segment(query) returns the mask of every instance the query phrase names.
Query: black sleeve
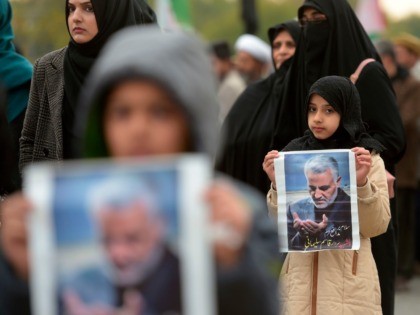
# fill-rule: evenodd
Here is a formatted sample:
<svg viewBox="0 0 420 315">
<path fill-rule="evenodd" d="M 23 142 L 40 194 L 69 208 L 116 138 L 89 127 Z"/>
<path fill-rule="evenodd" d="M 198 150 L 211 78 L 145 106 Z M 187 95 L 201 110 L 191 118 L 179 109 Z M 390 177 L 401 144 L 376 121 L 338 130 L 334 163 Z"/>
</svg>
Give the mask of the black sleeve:
<svg viewBox="0 0 420 315">
<path fill-rule="evenodd" d="M 278 287 L 279 273 L 281 261 L 279 252 L 277 230 L 275 224 L 268 216 L 264 200 L 261 195 L 259 205 L 255 210 L 252 229 L 241 260 L 235 268 L 227 270 L 218 270 L 218 315 L 225 315 L 239 314 L 243 315 L 278 315 L 279 311 L 278 298 Z M 248 193 L 247 200 L 251 194 Z"/>
<path fill-rule="evenodd" d="M 16 277 L 11 267 L 6 260 L 2 252 L 2 250 L 0 247 L 0 315 L 30 315 L 30 298 L 28 284 L 20 279 Z"/>
<path fill-rule="evenodd" d="M 380 154 L 389 170 L 400 160 L 405 150 L 405 140 L 404 129 L 397 105 L 395 94 L 390 81 L 382 65 L 377 62 L 372 62 L 365 66 L 356 84 L 361 98 L 362 118 L 367 125 L 369 134 L 382 143 L 387 149 Z"/>
</svg>

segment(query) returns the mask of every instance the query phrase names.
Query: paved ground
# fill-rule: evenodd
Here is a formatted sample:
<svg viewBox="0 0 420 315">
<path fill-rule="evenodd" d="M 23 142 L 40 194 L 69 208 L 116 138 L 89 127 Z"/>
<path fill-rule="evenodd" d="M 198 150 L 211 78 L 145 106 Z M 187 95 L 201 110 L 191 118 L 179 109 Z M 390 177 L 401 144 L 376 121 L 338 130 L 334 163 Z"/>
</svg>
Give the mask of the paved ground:
<svg viewBox="0 0 420 315">
<path fill-rule="evenodd" d="M 420 276 L 416 276 L 409 284 L 409 290 L 402 292 L 397 292 L 396 297 L 395 315 L 416 315 L 420 314 Z"/>
</svg>

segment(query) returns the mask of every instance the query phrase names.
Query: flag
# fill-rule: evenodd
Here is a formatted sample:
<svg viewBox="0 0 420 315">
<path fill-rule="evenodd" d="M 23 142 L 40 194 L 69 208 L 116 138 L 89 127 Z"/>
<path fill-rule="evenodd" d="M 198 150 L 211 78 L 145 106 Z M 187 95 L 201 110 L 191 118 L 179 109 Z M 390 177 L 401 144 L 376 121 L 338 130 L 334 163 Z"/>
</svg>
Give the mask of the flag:
<svg viewBox="0 0 420 315">
<path fill-rule="evenodd" d="M 386 30 L 387 24 L 386 18 L 383 10 L 378 0 L 359 0 L 356 6 L 355 12 L 364 28 L 372 40 L 380 39 L 382 33 Z"/>
<path fill-rule="evenodd" d="M 166 30 L 187 29 L 191 29 L 192 25 L 190 12 L 189 5 L 189 0 L 156 0 L 156 11 L 158 23 L 162 29 Z"/>
</svg>

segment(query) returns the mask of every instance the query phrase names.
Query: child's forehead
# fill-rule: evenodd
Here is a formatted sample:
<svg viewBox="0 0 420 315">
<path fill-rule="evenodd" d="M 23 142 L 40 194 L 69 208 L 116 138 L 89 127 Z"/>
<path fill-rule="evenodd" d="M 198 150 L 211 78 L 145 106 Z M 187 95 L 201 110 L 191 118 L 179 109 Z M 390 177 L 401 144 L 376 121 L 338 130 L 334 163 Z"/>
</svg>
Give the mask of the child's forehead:
<svg viewBox="0 0 420 315">
<path fill-rule="evenodd" d="M 309 104 L 319 105 L 330 106 L 332 106 L 331 105 L 328 100 L 324 98 L 324 97 L 317 93 L 313 93 L 310 97 L 309 100 Z"/>
</svg>

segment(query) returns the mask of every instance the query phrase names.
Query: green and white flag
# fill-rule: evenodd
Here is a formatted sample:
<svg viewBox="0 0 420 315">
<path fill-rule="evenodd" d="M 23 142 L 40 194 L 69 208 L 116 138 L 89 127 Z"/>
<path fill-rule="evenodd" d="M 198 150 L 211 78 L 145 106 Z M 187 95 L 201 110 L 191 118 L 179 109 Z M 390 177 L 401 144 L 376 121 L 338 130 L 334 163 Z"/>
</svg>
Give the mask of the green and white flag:
<svg viewBox="0 0 420 315">
<path fill-rule="evenodd" d="M 189 4 L 189 0 L 156 0 L 156 12 L 159 24 L 161 28 L 165 30 L 186 29 L 192 29 L 191 17 L 190 12 Z"/>
</svg>

